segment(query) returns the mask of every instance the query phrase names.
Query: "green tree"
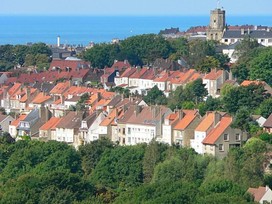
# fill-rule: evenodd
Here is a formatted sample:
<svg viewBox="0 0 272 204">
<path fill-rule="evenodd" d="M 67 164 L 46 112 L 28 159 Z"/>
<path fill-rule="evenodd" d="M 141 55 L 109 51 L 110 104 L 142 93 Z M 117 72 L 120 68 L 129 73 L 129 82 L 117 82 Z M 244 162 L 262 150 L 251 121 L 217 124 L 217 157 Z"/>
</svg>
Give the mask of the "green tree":
<svg viewBox="0 0 272 204">
<path fill-rule="evenodd" d="M 133 60 L 131 60 L 127 55 L 127 58 L 132 65 L 137 65 L 149 64 L 155 61 L 155 59 L 160 58 L 168 58 L 172 51 L 169 41 L 166 40 L 161 36 L 153 34 L 145 34 L 143 35 L 139 35 L 131 37 L 130 37 L 126 39 L 120 43 L 121 49 L 123 53 L 133 54 L 133 56 L 137 58 Z M 138 61 L 138 64 L 134 63 Z"/>
<path fill-rule="evenodd" d="M 155 86 L 149 91 L 148 92 L 146 96 L 144 96 L 144 100 L 147 104 L 152 105 L 165 105 L 167 102 L 166 96 L 164 94 L 157 86 Z"/>
<path fill-rule="evenodd" d="M 170 55 L 170 59 L 175 60 L 177 60 L 181 58 L 181 57 L 186 58 L 188 58 L 189 52 L 189 47 L 188 40 L 185 38 L 176 38 L 178 39 L 174 39 L 170 41 L 171 46 L 174 50 L 172 54 Z"/>
<path fill-rule="evenodd" d="M 272 98 L 269 98 L 265 100 L 260 104 L 259 110 L 260 108 L 260 113 L 263 117 L 268 118 L 269 116 L 272 112 Z"/>
<path fill-rule="evenodd" d="M 205 56 L 207 57 L 203 58 L 202 59 L 199 63 L 198 65 L 197 63 L 196 69 L 203 73 L 207 73 L 211 71 L 212 68 L 217 68 L 221 65 L 220 64 L 219 60 L 212 56 Z"/>
<path fill-rule="evenodd" d="M 255 48 L 259 47 L 260 46 L 256 39 L 251 38 L 249 35 L 246 35 L 243 39 L 243 40 L 239 42 L 241 43 L 237 45 L 235 49 L 235 54 L 239 59 L 239 57 L 243 57 L 247 55 L 249 52 Z"/>
<path fill-rule="evenodd" d="M 107 149 L 103 154 L 92 173 L 91 179 L 97 186 L 101 186 L 107 188 L 118 189 L 122 191 L 130 187 L 135 187 L 140 185 L 143 181 L 143 176 L 142 167 L 143 169 L 142 161 L 144 154 L 144 145 L 138 145 L 136 146 L 118 146 L 112 149 Z"/>
<path fill-rule="evenodd" d="M 272 48 L 268 48 L 264 49 L 255 57 L 250 61 L 250 69 L 249 73 L 251 81 L 252 80 L 262 80 L 266 82 L 270 85 L 272 85 L 272 78 L 271 80 L 272 72 Z"/>
<path fill-rule="evenodd" d="M 167 148 L 167 146 L 162 144 L 160 144 L 154 140 L 152 140 L 148 145 L 145 150 L 145 152 L 143 160 L 143 168 L 144 182 L 148 183 L 151 181 L 153 174 L 155 166 L 161 161 L 163 160 L 162 155 Z"/>
<path fill-rule="evenodd" d="M 79 147 L 79 152 L 81 156 L 82 160 L 82 168 L 85 174 L 86 175 L 90 175 L 91 173 L 95 168 L 97 164 L 100 160 L 103 154 L 107 149 L 111 149 L 113 148 L 113 144 L 109 139 L 102 137 L 101 139 L 97 140 Z"/>
<path fill-rule="evenodd" d="M 245 107 L 241 107 L 237 112 L 235 115 L 234 119 L 232 123 L 232 127 L 235 128 L 241 129 L 243 131 L 249 132 L 250 128 L 250 124 L 252 121 L 251 117 L 250 116 L 250 111 Z"/>
<path fill-rule="evenodd" d="M 205 89 L 205 84 L 203 84 L 202 79 L 197 79 L 187 84 L 184 90 L 183 96 L 185 101 L 194 101 L 196 105 L 197 104 L 202 101 L 203 101 L 204 97 L 206 97 L 208 94 L 208 92 L 206 88 Z"/>
<path fill-rule="evenodd" d="M 206 58 L 208 56 L 214 56 L 216 52 L 215 51 L 215 45 L 216 45 L 214 41 L 206 41 L 198 40 L 194 40 L 189 42 L 189 56 L 188 60 L 189 64 L 193 67 L 197 67 L 201 64 L 202 60 Z"/>
</svg>

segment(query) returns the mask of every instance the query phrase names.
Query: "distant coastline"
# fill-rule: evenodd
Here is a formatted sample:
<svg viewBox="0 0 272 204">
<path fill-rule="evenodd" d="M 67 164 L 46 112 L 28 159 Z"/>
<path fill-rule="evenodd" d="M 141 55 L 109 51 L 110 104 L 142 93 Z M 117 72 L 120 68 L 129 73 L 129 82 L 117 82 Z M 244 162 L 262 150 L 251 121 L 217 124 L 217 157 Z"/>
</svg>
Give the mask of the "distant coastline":
<svg viewBox="0 0 272 204">
<path fill-rule="evenodd" d="M 209 16 L 137 16 L 58 16 L 45 16 L 11 15 L 0 15 L 0 44 L 25 44 L 29 42 L 44 42 L 48 44 L 57 44 L 57 36 L 61 36 L 62 43 L 81 45 L 87 45 L 91 42 L 99 43 L 102 42 L 109 42 L 114 38 L 123 39 L 135 35 L 150 33 L 159 33 L 160 30 L 172 27 L 179 27 L 180 30 L 186 30 L 193 26 L 204 26 L 209 24 Z M 240 25 L 247 24 L 272 26 L 272 16 L 230 16 L 228 15 L 226 20 L 229 25 Z"/>
</svg>

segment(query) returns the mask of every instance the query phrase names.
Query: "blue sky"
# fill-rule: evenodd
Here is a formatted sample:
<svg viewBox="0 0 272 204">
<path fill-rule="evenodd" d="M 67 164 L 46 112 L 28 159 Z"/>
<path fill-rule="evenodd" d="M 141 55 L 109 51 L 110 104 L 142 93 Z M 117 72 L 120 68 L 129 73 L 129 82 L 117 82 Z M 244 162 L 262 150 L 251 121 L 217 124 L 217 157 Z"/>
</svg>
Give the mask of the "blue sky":
<svg viewBox="0 0 272 204">
<path fill-rule="evenodd" d="M 0 15 L 21 15 L 19 14 L 28 15 L 109 15 L 107 16 L 116 15 L 190 15 L 209 15 L 209 11 L 217 7 L 217 0 L 1 0 L 0 11 Z M 224 7 L 227 12 L 227 15 L 242 15 L 246 16 L 267 15 L 272 15 L 272 0 L 220 0 L 220 7 Z"/>
</svg>

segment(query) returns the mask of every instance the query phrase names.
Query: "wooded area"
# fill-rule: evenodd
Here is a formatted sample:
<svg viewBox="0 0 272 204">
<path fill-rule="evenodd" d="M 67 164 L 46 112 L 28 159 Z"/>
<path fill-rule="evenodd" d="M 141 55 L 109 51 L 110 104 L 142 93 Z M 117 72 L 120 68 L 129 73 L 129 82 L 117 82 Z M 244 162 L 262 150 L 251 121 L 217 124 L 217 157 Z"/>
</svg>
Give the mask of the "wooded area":
<svg viewBox="0 0 272 204">
<path fill-rule="evenodd" d="M 66 144 L 53 141 L 48 142 L 30 141 L 22 140 L 14 143 L 2 137 L 0 145 L 0 203 L 85 203 L 194 203 L 254 203 L 251 196 L 246 193 L 247 188 L 266 184 L 271 185 L 272 177 L 264 173 L 264 164 L 269 146 L 266 142 L 256 138 L 252 139 L 241 148 L 234 148 L 224 160 L 218 160 L 214 157 L 198 155 L 191 149 L 181 148 L 177 146 L 169 146 L 152 141 L 149 145 L 144 144 L 133 146 L 119 146 L 106 139 L 101 139 L 80 147 L 78 151 Z"/>
</svg>

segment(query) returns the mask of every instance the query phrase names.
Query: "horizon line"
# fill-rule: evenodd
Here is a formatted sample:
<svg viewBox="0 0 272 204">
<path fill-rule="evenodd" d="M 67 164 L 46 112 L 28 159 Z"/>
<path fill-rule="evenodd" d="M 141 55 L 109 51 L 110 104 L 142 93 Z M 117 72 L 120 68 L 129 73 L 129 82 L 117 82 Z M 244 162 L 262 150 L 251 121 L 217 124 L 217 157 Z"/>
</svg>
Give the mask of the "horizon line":
<svg viewBox="0 0 272 204">
<path fill-rule="evenodd" d="M 26 17 L 30 16 L 51 17 L 210 17 L 210 15 L 208 14 L 164 14 L 145 15 L 139 14 L 115 14 L 110 15 L 96 14 L 52 14 L 0 14 L 0 17 L 7 17 L 26 16 Z M 271 17 L 272 15 L 272 14 L 260 14 L 256 15 L 256 14 L 253 15 L 249 14 L 245 15 L 237 14 L 229 14 L 225 17 L 258 17 L 256 16 L 263 17 Z"/>
</svg>

